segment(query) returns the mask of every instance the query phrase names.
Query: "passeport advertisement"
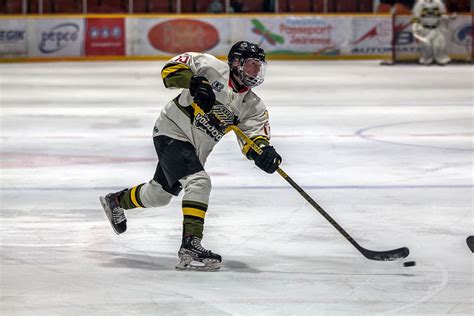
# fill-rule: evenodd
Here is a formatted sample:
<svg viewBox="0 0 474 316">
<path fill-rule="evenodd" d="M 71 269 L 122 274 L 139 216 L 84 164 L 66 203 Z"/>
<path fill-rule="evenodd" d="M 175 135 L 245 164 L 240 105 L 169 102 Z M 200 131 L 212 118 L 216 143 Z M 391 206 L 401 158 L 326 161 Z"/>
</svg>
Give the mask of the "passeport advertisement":
<svg viewBox="0 0 474 316">
<path fill-rule="evenodd" d="M 19 57 L 26 56 L 27 52 L 27 43 L 26 20 L 24 19 L 0 19 L 0 56 L 7 57 Z"/>
<path fill-rule="evenodd" d="M 28 44 L 29 56 L 48 57 L 59 57 L 63 56 L 74 57 L 83 55 L 84 37 L 84 19 L 71 18 L 71 19 L 60 18 L 58 19 L 29 19 L 29 30 L 28 34 L 29 38 Z"/>
<path fill-rule="evenodd" d="M 226 55 L 229 47 L 228 45 L 230 34 L 230 24 L 229 19 L 219 18 L 179 18 L 175 19 L 165 18 L 127 18 L 127 32 L 135 39 L 128 52 L 136 56 L 144 56 L 165 55 L 174 56 L 188 51 L 205 52 L 217 55 Z"/>
<path fill-rule="evenodd" d="M 311 16 L 277 16 L 279 17 L 249 18 L 241 18 L 233 20 L 233 34 L 235 38 L 244 38 L 252 42 L 258 43 L 266 51 L 268 55 L 291 55 L 300 57 L 331 56 L 340 56 L 342 49 L 350 43 L 352 38 L 351 35 L 352 18 L 347 16 L 337 17 Z"/>
</svg>

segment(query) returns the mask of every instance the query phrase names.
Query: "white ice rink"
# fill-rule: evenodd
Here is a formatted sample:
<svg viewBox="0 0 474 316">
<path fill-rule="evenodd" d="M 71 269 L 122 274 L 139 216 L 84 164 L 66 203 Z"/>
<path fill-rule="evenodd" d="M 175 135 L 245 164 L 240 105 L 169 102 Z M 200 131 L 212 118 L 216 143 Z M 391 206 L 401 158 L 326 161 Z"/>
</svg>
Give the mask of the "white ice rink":
<svg viewBox="0 0 474 316">
<path fill-rule="evenodd" d="M 473 176 L 474 147 L 473 66 L 422 67 L 418 66 L 382 67 L 376 61 L 346 62 L 269 62 L 265 83 L 256 90 L 269 108 L 274 145 L 284 158 L 282 168 L 342 225 L 364 247 L 378 251 L 407 246 L 411 251 L 410 260 L 416 260 L 417 266 L 405 269 L 400 262 L 378 262 L 367 260 L 277 174 L 267 175 L 242 156 L 233 135 L 227 135 L 210 156 L 206 167 L 212 178 L 214 187 L 206 220 L 204 246 L 224 256 L 222 270 L 214 273 L 174 271 L 182 224 L 180 197 L 164 208 L 128 211 L 128 232 L 116 237 L 100 207 L 98 196 L 147 181 L 153 176 L 156 160 L 151 136 L 153 124 L 163 105 L 178 92 L 164 89 L 159 74 L 164 62 L 111 62 L 0 64 L 1 144 L 0 315 L 423 315 L 474 315 L 474 256 L 464 243 L 467 236 L 474 234 Z"/>
</svg>

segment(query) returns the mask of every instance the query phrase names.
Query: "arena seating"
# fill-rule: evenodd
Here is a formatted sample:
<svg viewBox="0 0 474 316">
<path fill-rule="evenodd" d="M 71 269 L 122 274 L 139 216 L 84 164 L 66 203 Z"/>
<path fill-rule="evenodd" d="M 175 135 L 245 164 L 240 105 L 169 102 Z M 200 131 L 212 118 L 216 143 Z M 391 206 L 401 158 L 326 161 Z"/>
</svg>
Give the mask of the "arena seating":
<svg viewBox="0 0 474 316">
<path fill-rule="evenodd" d="M 389 12 L 392 8 L 387 5 L 382 5 L 377 8 L 373 8 L 373 0 L 327 0 L 327 9 L 329 13 L 369 13 L 374 12 L 374 9 L 380 12 Z M 283 13 L 300 13 L 309 12 L 320 13 L 324 12 L 324 0 L 279 0 L 279 11 Z M 133 13 L 172 13 L 176 12 L 176 0 L 133 0 Z M 111 1 L 109 0 L 87 0 L 87 9 L 88 13 L 129 13 L 129 0 L 123 0 Z M 43 0 L 43 13 L 83 13 L 83 0 Z M 206 13 L 212 0 L 182 0 L 181 13 Z M 0 0 L 0 14 L 22 14 L 22 0 Z M 446 0 L 445 2 L 450 12 L 470 12 L 470 0 Z M 252 13 L 264 11 L 265 0 L 241 0 L 244 8 L 244 12 Z M 28 13 L 39 13 L 39 0 L 28 0 Z M 398 4 L 396 7 L 398 13 L 409 13 L 409 9 Z M 231 0 L 232 3 L 238 0 Z M 224 0 L 220 1 L 224 4 Z"/>
</svg>

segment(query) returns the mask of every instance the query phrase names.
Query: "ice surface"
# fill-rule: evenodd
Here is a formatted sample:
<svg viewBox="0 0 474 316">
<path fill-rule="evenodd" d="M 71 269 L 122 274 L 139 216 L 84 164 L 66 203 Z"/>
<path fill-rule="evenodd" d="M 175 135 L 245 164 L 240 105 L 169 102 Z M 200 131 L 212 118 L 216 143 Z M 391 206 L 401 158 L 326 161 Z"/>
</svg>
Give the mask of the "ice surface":
<svg viewBox="0 0 474 316">
<path fill-rule="evenodd" d="M 269 107 L 274 145 L 284 158 L 282 168 L 339 222 L 364 247 L 380 251 L 408 245 L 417 266 L 405 269 L 400 262 L 376 262 L 365 259 L 279 176 L 262 173 L 241 155 L 233 135 L 226 136 L 209 158 L 206 168 L 212 177 L 214 187 L 206 221 L 204 245 L 223 256 L 223 269 L 216 273 L 178 272 L 174 270 L 181 232 L 180 198 L 164 208 L 128 211 L 129 230 L 121 236 L 114 235 L 99 204 L 97 196 L 147 181 L 153 174 L 156 161 L 151 136 L 153 124 L 162 106 L 178 92 L 164 89 L 159 74 L 164 62 L 120 62 L 0 64 L 1 144 L 0 315 L 365 315 L 369 314 L 416 315 L 473 315 L 474 306 L 473 255 L 466 246 L 465 238 L 473 233 L 473 154 L 474 150 L 473 73 L 472 66 L 422 67 L 416 66 L 382 67 L 376 62 L 270 62 L 265 83 L 256 90 Z"/>
</svg>

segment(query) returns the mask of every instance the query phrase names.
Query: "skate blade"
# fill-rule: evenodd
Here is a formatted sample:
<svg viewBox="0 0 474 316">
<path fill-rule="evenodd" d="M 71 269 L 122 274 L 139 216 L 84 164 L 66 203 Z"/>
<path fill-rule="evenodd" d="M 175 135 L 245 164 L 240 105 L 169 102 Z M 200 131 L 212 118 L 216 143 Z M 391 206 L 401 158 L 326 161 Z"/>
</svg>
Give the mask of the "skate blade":
<svg viewBox="0 0 474 316">
<path fill-rule="evenodd" d="M 115 233 L 115 234 L 120 235 L 121 233 L 117 231 L 112 223 L 111 212 L 111 211 L 108 207 L 105 198 L 106 197 L 100 196 L 99 199 L 105 213 L 109 222 L 112 227 L 112 228 Z"/>
<path fill-rule="evenodd" d="M 176 270 L 185 271 L 196 271 L 209 272 L 218 271 L 220 268 L 220 262 L 216 260 L 212 259 L 204 259 L 201 263 L 200 261 L 196 261 L 189 257 L 188 257 L 181 259 L 179 263 L 175 266 Z"/>
</svg>

